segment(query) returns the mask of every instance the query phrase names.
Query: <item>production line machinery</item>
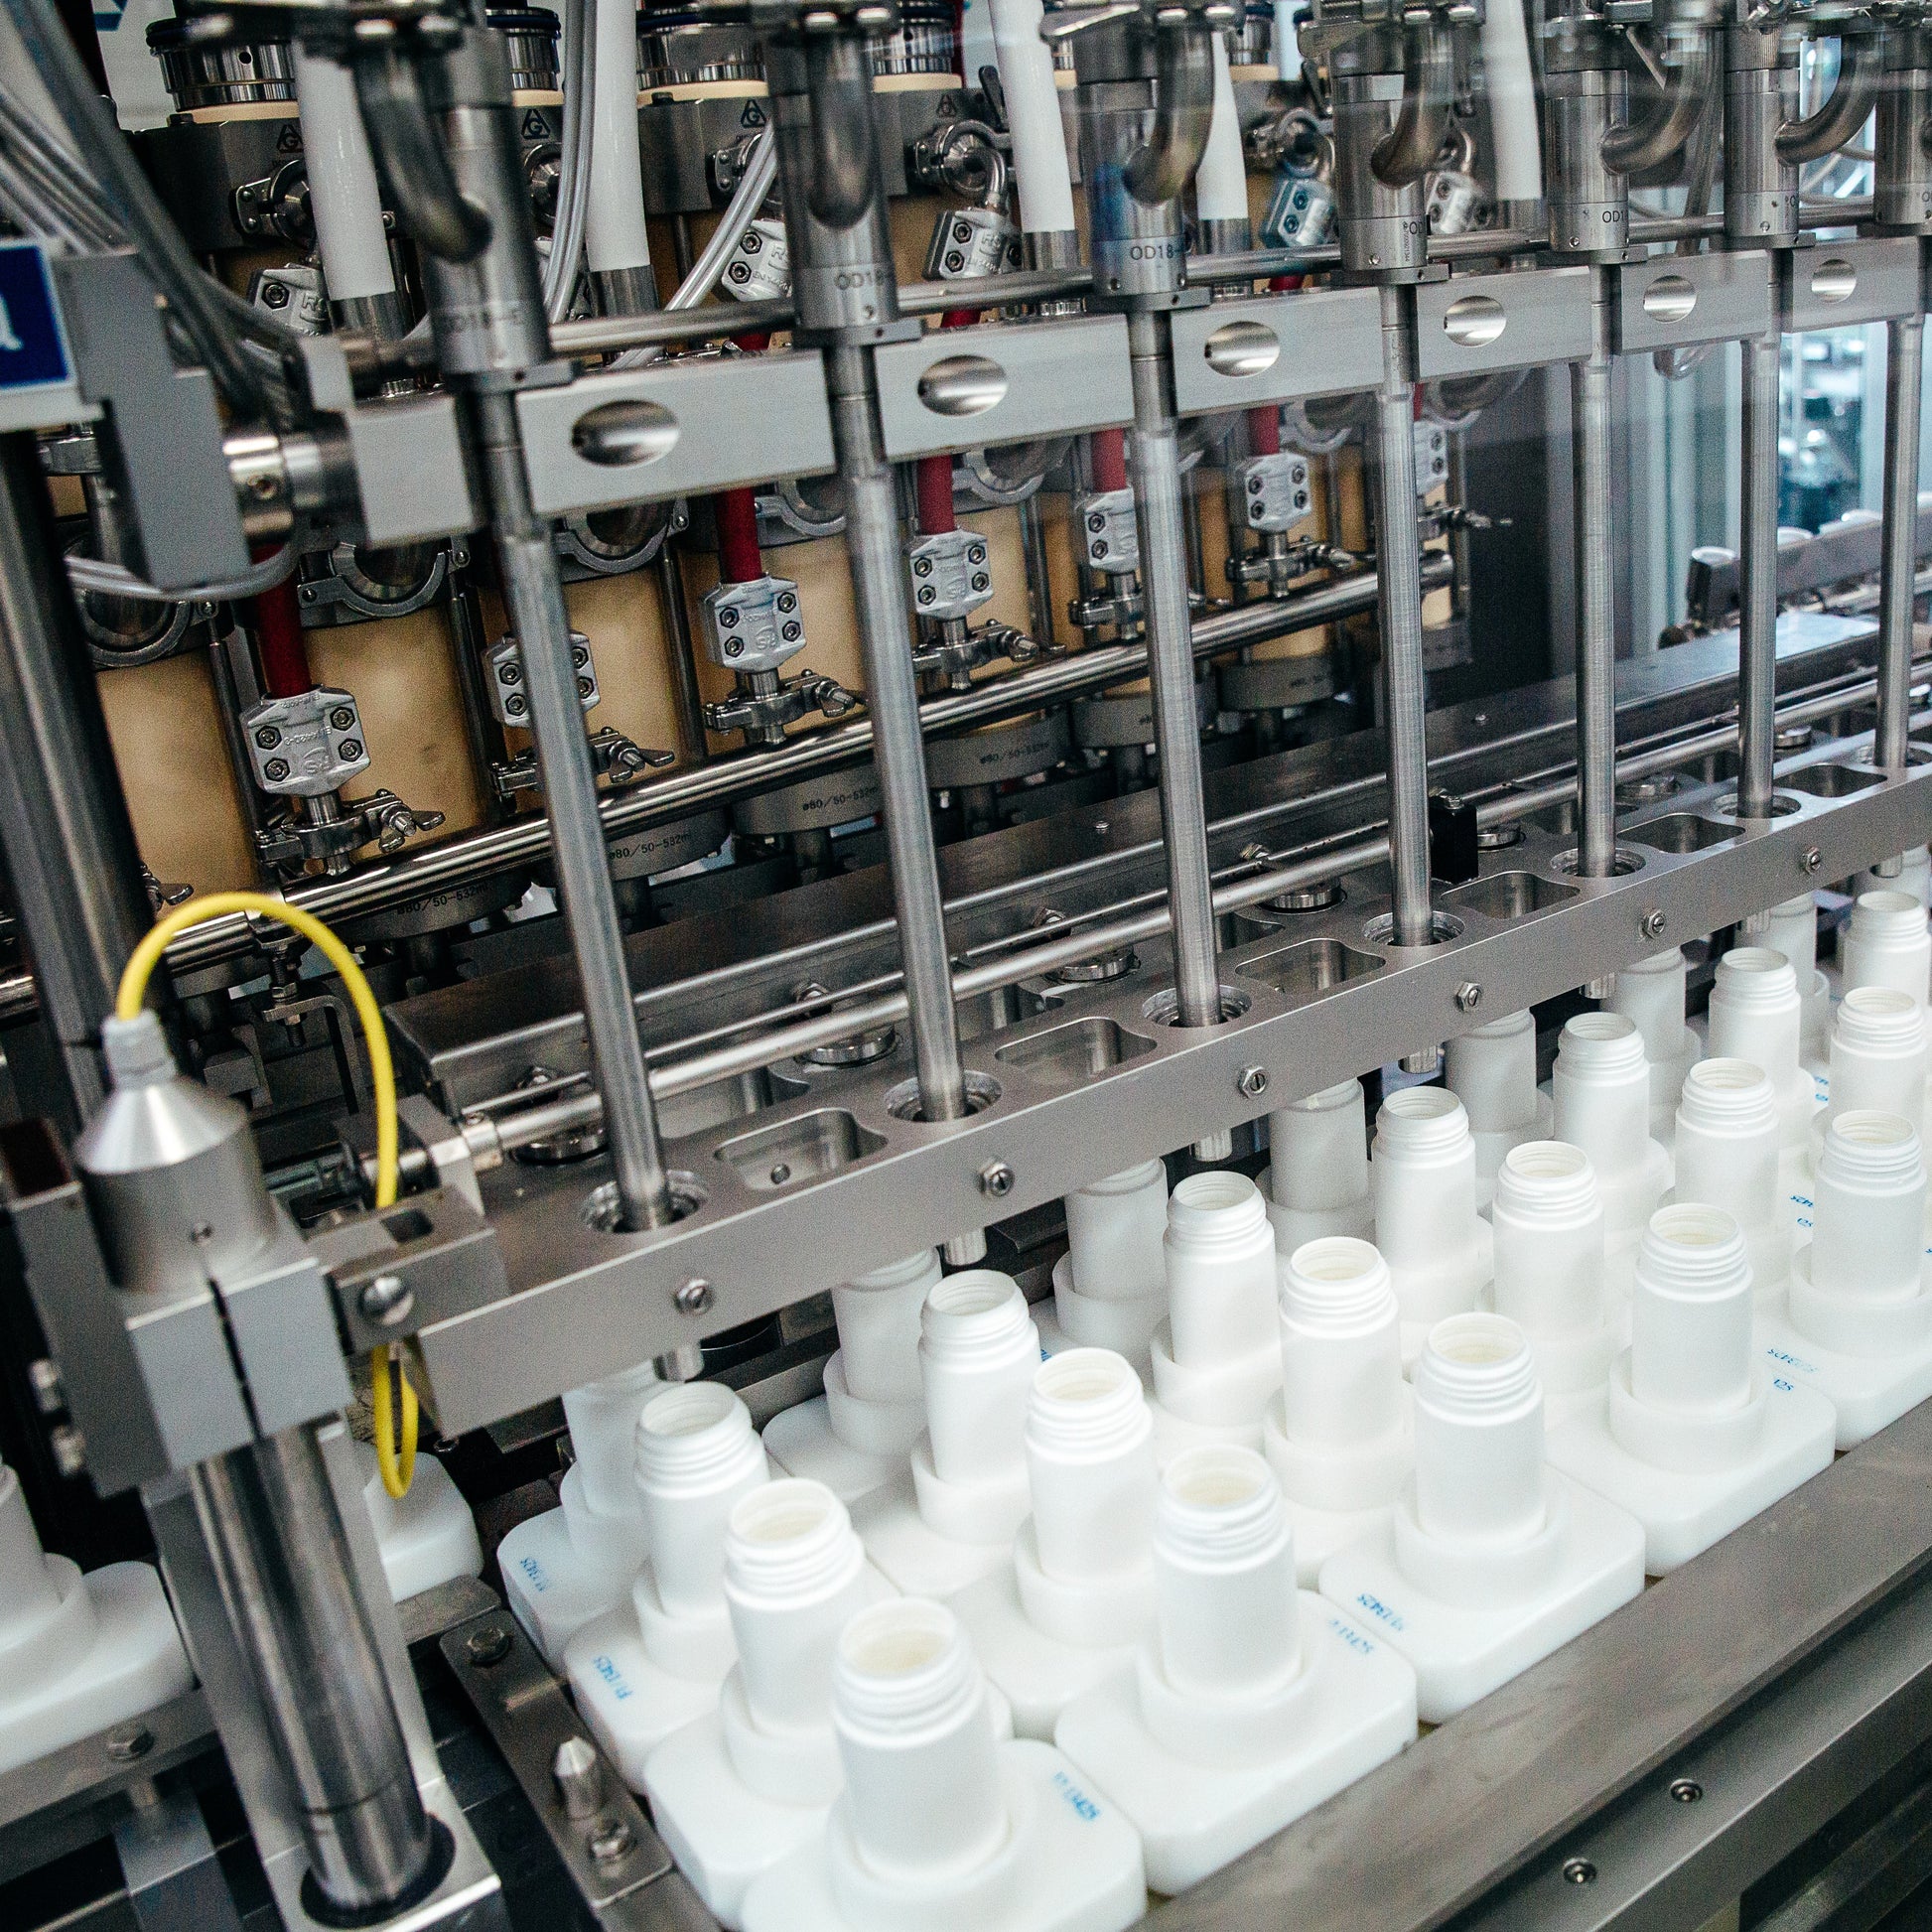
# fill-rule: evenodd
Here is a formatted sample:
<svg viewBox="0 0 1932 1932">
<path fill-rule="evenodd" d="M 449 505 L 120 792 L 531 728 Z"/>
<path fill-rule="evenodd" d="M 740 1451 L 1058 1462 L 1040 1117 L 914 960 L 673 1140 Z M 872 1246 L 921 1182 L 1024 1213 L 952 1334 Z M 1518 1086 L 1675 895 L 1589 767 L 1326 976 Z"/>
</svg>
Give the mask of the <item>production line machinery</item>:
<svg viewBox="0 0 1932 1932">
<path fill-rule="evenodd" d="M 928 0 L 572 0 L 556 14 L 434 0 L 197 0 L 146 31 L 176 111 L 123 136 L 84 20 L 7 0 L 0 99 L 0 1923 L 25 1927 L 1050 1926 L 1911 1925 L 1932 1881 L 1932 1482 L 1924 1283 L 1870 1290 L 1889 1209 L 1847 1215 L 1858 1148 L 1910 1147 L 1859 1199 L 1921 1199 L 1929 758 L 1920 403 L 1932 191 L 1932 42 L 1913 4 L 1321 0 L 1294 22 L 1218 0 L 999 1 L 985 23 Z M 1702 548 L 1664 638 L 1619 639 L 1619 397 L 1734 355 L 1736 549 Z M 1805 534 L 1778 529 L 1781 339 L 1883 325 L 1883 509 Z M 1568 467 L 1568 527 L 1507 526 L 1505 415 Z M 1584 1172 L 1596 1246 L 1521 1248 L 1531 1180 Z M 1697 1107 L 1777 1086 L 1761 1202 Z M 1491 649 L 1531 577 L 1575 667 Z M 1403 1446 L 1303 1452 L 1298 1402 Z M 1743 1396 L 1660 1398 L 1735 1342 Z M 1616 1456 L 1633 1414 L 1673 1446 L 1640 1482 Z M 1805 170 L 1864 159 L 1870 195 L 1815 197 Z M 1591 1303 L 1583 1340 L 1537 1325 L 1564 1297 Z M 1743 1326 L 1658 1325 L 1701 1296 Z M 1881 1311 L 1820 1305 L 1838 1265 Z"/>
</svg>

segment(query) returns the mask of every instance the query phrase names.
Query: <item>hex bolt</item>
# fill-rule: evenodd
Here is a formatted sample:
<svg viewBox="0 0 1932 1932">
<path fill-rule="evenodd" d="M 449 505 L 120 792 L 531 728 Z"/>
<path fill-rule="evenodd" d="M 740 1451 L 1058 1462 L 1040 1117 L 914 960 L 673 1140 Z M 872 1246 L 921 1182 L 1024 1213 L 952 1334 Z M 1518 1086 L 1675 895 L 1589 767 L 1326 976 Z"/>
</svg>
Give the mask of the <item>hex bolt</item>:
<svg viewBox="0 0 1932 1932">
<path fill-rule="evenodd" d="M 1466 1013 L 1471 1012 L 1479 1006 L 1482 996 L 1482 990 L 1479 984 L 1471 981 L 1466 981 L 1459 984 L 1455 990 L 1454 1001 L 1459 1011 Z"/>
<path fill-rule="evenodd" d="M 1661 937 L 1666 927 L 1666 915 L 1662 908 L 1652 907 L 1644 912 L 1640 920 L 1640 934 L 1647 939 L 1655 939 Z"/>
<path fill-rule="evenodd" d="M 492 1622 L 472 1630 L 466 1641 L 466 1654 L 471 1664 L 478 1669 L 489 1669 L 502 1662 L 508 1656 L 511 1646 L 511 1638 L 507 1629 L 499 1623 Z"/>
<path fill-rule="evenodd" d="M 1583 1886 L 1593 1882 L 1597 1874 L 1596 1866 L 1588 1859 L 1575 1858 L 1566 1862 L 1562 1867 L 1562 1874 L 1566 1882 L 1576 1886 Z"/>
<path fill-rule="evenodd" d="M 598 1826 L 589 1837 L 587 1846 L 593 1861 L 599 1864 L 616 1864 L 630 1855 L 635 1845 L 634 1834 L 624 1821 L 618 1819 Z"/>
<path fill-rule="evenodd" d="M 1270 1076 L 1264 1067 L 1252 1064 L 1242 1068 L 1236 1076 L 1237 1089 L 1246 1098 L 1257 1098 L 1267 1091 Z"/>
<path fill-rule="evenodd" d="M 602 1762 L 594 1746 L 584 1737 L 571 1735 L 558 1744 L 552 1763 L 552 1776 L 559 1800 L 567 1816 L 577 1820 L 595 1817 L 602 1805 L 604 1786 Z"/>
<path fill-rule="evenodd" d="M 62 1378 L 58 1365 L 49 1358 L 39 1358 L 30 1363 L 28 1373 L 36 1405 L 41 1415 L 51 1417 L 66 1407 L 66 1396 Z"/>
<path fill-rule="evenodd" d="M 290 774 L 290 765 L 286 759 L 278 758 L 266 761 L 263 768 L 264 778 L 271 783 L 284 781 Z"/>
<path fill-rule="evenodd" d="M 683 1283 L 673 1294 L 673 1303 L 678 1311 L 687 1315 L 699 1315 L 710 1310 L 715 1300 L 715 1294 L 712 1285 L 704 1279 L 695 1277 Z"/>
<path fill-rule="evenodd" d="M 413 1310 L 413 1292 L 402 1276 L 384 1272 L 372 1278 L 361 1290 L 358 1299 L 358 1309 L 365 1318 L 385 1327 L 396 1325 L 406 1319 Z"/>
<path fill-rule="evenodd" d="M 1669 1785 L 1669 1795 L 1674 1802 L 1686 1805 L 1698 1802 L 1704 1795 L 1703 1787 L 1697 1780 L 1689 1778 L 1678 1778 Z"/>
<path fill-rule="evenodd" d="M 273 726 L 261 726 L 255 733 L 255 743 L 260 750 L 273 750 L 281 742 L 281 731 Z"/>
<path fill-rule="evenodd" d="M 347 731 L 354 727 L 356 720 L 354 711 L 347 706 L 338 706 L 331 711 L 329 721 L 332 728 L 339 731 Z"/>
<path fill-rule="evenodd" d="M 987 1164 L 979 1173 L 978 1179 L 981 1191 L 992 1198 L 1002 1198 L 1011 1193 L 1016 1182 L 1015 1173 L 1009 1165 L 1002 1161 L 994 1161 Z"/>
<path fill-rule="evenodd" d="M 152 1750 L 156 1738 L 146 1725 L 136 1721 L 118 1726 L 108 1731 L 104 1739 L 104 1749 L 109 1758 L 118 1763 L 136 1762 Z"/>
<path fill-rule="evenodd" d="M 1801 868 L 1808 875 L 1817 873 L 1822 866 L 1823 858 L 1821 849 L 1814 844 L 1805 848 L 1801 856 Z"/>
<path fill-rule="evenodd" d="M 57 1426 L 50 1434 L 49 1443 L 57 1470 L 63 1478 L 73 1479 L 79 1476 L 85 1468 L 86 1454 L 85 1439 L 78 1428 L 69 1423 Z"/>
</svg>

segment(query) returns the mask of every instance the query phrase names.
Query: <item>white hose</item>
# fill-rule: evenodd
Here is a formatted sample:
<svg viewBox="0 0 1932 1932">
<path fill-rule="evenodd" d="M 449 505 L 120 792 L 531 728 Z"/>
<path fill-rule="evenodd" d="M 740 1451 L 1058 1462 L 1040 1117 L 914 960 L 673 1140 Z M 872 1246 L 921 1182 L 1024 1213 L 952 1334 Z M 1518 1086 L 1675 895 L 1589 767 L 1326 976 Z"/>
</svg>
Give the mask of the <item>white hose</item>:
<svg viewBox="0 0 1932 1932">
<path fill-rule="evenodd" d="M 395 286 L 376 176 L 350 73 L 345 67 L 305 51 L 298 40 L 294 54 L 296 88 L 315 224 L 329 296 L 337 302 L 392 294 Z"/>
<path fill-rule="evenodd" d="M 1013 138 L 1013 167 L 1017 182 L 1022 228 L 1033 234 L 1065 233 L 1075 228 L 1070 173 L 1050 52 L 1039 36 L 1043 17 L 1041 0 L 991 0 L 990 9 L 997 62 Z"/>
<path fill-rule="evenodd" d="M 1539 201 L 1543 194 L 1543 169 L 1537 106 L 1522 0 L 1491 0 L 1484 13 L 1480 35 L 1495 151 L 1496 198 L 1499 203 Z"/>
<path fill-rule="evenodd" d="M 588 110 L 595 90 L 597 46 L 588 17 L 587 0 L 562 0 L 563 38 L 561 72 L 563 103 L 556 212 L 542 279 L 546 314 L 551 323 L 562 321 L 569 313 L 581 268 L 590 187 L 592 118 Z"/>
<path fill-rule="evenodd" d="M 1214 96 L 1208 141 L 1196 175 L 1196 214 L 1201 221 L 1248 221 L 1250 215 L 1245 165 L 1237 106 L 1232 85 L 1229 59 L 1224 36 L 1217 31 L 1212 38 L 1214 69 Z"/>
<path fill-rule="evenodd" d="M 595 273 L 647 267 L 650 261 L 638 140 L 636 0 L 592 0 L 595 43 L 594 107 L 586 238 L 589 268 Z"/>
</svg>

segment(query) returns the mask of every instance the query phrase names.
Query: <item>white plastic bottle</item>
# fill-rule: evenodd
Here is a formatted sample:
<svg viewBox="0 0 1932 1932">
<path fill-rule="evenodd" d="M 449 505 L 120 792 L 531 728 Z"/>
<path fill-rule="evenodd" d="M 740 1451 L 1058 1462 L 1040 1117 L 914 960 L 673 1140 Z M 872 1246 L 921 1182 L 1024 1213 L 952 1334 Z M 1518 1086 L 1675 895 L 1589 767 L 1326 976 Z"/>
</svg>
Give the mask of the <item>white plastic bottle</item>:
<svg viewBox="0 0 1932 1932">
<path fill-rule="evenodd" d="M 664 1388 L 645 1405 L 635 1432 L 635 1464 L 651 1557 L 637 1575 L 625 1602 L 585 1624 L 565 1647 L 564 1667 L 583 1716 L 632 1787 L 640 1786 L 645 1758 L 666 1736 L 713 1710 L 735 1653 L 723 1583 L 726 1525 L 738 1500 L 770 1480 L 769 1465 L 743 1400 L 719 1383 L 701 1381 Z"/>
<path fill-rule="evenodd" d="M 1352 1078 L 1275 1111 L 1269 1117 L 1270 1166 L 1258 1179 L 1281 1256 L 1288 1255 L 1307 1241 L 1332 1235 L 1366 1235 L 1372 1230 L 1374 1207 L 1370 1185 L 1364 1093 L 1360 1081 Z"/>
<path fill-rule="evenodd" d="M 724 1587 L 739 1661 L 724 1682 L 717 1710 L 671 1735 L 646 1760 L 643 1780 L 657 1828 L 707 1906 L 728 1926 L 737 1926 L 746 1890 L 759 1874 L 818 1834 L 843 1778 L 832 1721 L 832 1674 L 839 1635 L 853 1615 L 891 1590 L 868 1565 L 842 1502 L 821 1483 L 786 1478 L 742 1495 L 731 1511 L 724 1548 Z"/>
<path fill-rule="evenodd" d="M 1391 1094 L 1378 1113 L 1372 1165 L 1376 1209 L 1376 1244 L 1387 1262 L 1404 1321 L 1404 1362 L 1413 1361 L 1431 1324 L 1445 1316 L 1472 1308 L 1492 1273 L 1492 1230 L 1477 1212 L 1473 1145 L 1461 1101 L 1444 1088 L 1420 1085 Z"/>
<path fill-rule="evenodd" d="M 1863 987 L 1847 992 L 1834 1014 L 1829 1062 L 1829 1117 L 1845 1111 L 1878 1111 L 1898 1114 L 1917 1124 L 1925 1119 L 1927 1092 L 1927 1034 L 1923 1007 L 1908 994 L 1891 987 Z M 1813 1122 L 1814 1154 L 1823 1147 L 1823 1120 Z"/>
<path fill-rule="evenodd" d="M 1166 1248 L 1170 1318 L 1153 1340 L 1158 1439 L 1165 1452 L 1187 1443 L 1218 1436 L 1258 1445 L 1261 1416 L 1281 1377 L 1276 1318 L 1278 1260 L 1273 1230 L 1256 1184 L 1235 1172 L 1209 1171 L 1185 1177 L 1171 1194 Z"/>
<path fill-rule="evenodd" d="M 977 1583 L 950 1599 L 988 1676 L 1010 1704 L 1017 1734 L 1048 1740 L 1064 1704 L 1121 1664 L 1153 1615 L 1151 1537 L 1155 1484 L 1152 1419 L 1138 1374 L 1123 1356 L 1102 1349 L 1074 1349 L 1049 1358 L 1035 1371 L 1024 1430 L 1032 1513 L 1015 1538 L 1012 1569 Z"/>
<path fill-rule="evenodd" d="M 1606 1410 L 1576 1417 L 1551 1435 L 1550 1462 L 1624 1508 L 1643 1524 L 1646 1568 L 1655 1576 L 1676 1568 L 1830 1462 L 1837 1422 L 1830 1401 L 1783 1373 L 1756 1348 L 1751 1268 L 1738 1224 L 1720 1207 L 1680 1202 L 1657 1210 L 1639 1246 L 1633 1292 L 1631 1345 L 1612 1366 Z"/>
<path fill-rule="evenodd" d="M 1052 1282 L 1054 1305 L 1052 1325 L 1040 1325 L 1041 1345 L 1050 1353 L 1066 1347 L 1105 1347 L 1125 1356 L 1144 1373 L 1150 1373 L 1150 1339 L 1168 1311 L 1164 1245 L 1168 1215 L 1168 1183 L 1164 1162 L 1152 1160 L 1089 1184 L 1064 1198 L 1069 1250 L 1053 1265 Z"/>
<path fill-rule="evenodd" d="M 1809 1069 L 1822 1065 L 1826 1053 L 1831 1020 L 1831 996 L 1828 982 L 1816 963 L 1818 905 L 1814 894 L 1804 893 L 1771 907 L 1765 915 L 1760 943 L 1785 957 L 1792 966 L 1801 1002 L 1801 1057 Z"/>
<path fill-rule="evenodd" d="M 997 1741 L 988 1689 L 959 1623 L 946 1607 L 923 1599 L 905 1598 L 874 1605 L 853 1617 L 838 1640 L 832 1705 L 845 1785 L 821 1833 L 754 1882 L 744 1901 L 745 1932 L 877 1932 L 885 1926 L 938 1926 L 990 1932 L 1118 1932 L 1144 1913 L 1146 1876 L 1136 1834 L 1057 1751 L 1034 1740 Z"/>
<path fill-rule="evenodd" d="M 1552 1079 L 1555 1119 L 1554 1139 L 1581 1149 L 1589 1159 L 1602 1211 L 1607 1243 L 1620 1247 L 1633 1243 L 1671 1181 L 1671 1155 L 1649 1134 L 1650 1080 L 1641 1035 L 1632 1019 L 1611 1011 L 1577 1015 L 1564 1026 Z"/>
<path fill-rule="evenodd" d="M 937 1250 L 925 1249 L 831 1289 L 839 1346 L 825 1365 L 823 1395 L 778 1413 L 763 1430 L 767 1454 L 787 1473 L 821 1481 L 849 1504 L 887 1485 L 904 1465 L 911 1447 L 925 1427 L 918 1359 L 920 1316 L 925 1297 L 942 1277 Z"/>
<path fill-rule="evenodd" d="M 1907 993 L 1923 1007 L 1928 997 L 1928 976 L 1932 974 L 1932 937 L 1924 905 L 1912 893 L 1889 889 L 1863 893 L 1858 897 L 1838 941 L 1845 988 L 1887 986 Z"/>
<path fill-rule="evenodd" d="M 0 1772 L 5 1772 L 143 1713 L 189 1690 L 195 1680 L 166 1595 L 153 1567 L 133 1562 L 111 1564 L 84 1575 L 67 1557 L 45 1556 L 15 1470 L 0 1463 Z"/>
<path fill-rule="evenodd" d="M 1546 1467 L 1543 1398 L 1528 1337 L 1517 1324 L 1498 1314 L 1472 1311 L 1436 1323 L 1414 1370 L 1416 1466 L 1387 1526 L 1337 1553 L 1322 1568 L 1319 1590 L 1403 1653 L 1417 1670 L 1421 1718 L 1443 1723 L 1639 1592 L 1643 1574 L 1643 1532 L 1630 1517 Z"/>
<path fill-rule="evenodd" d="M 1609 1009 L 1633 1020 L 1642 1035 L 1651 1081 L 1652 1136 L 1668 1145 L 1683 1079 L 1700 1055 L 1700 1042 L 1685 1021 L 1687 968 L 1682 948 L 1676 947 L 1642 958 L 1617 971 Z"/>
<path fill-rule="evenodd" d="M 1517 1323 L 1528 1337 L 1552 1422 L 1558 1421 L 1598 1396 L 1617 1346 L 1616 1332 L 1609 1322 L 1606 1297 L 1604 1217 L 1593 1169 L 1583 1149 L 1560 1141 L 1528 1142 L 1510 1152 L 1499 1174 L 1491 1216 L 1494 1233 L 1494 1307 L 1497 1313 Z"/>
<path fill-rule="evenodd" d="M 1384 1521 L 1414 1463 L 1410 1394 L 1402 1373 L 1400 1312 L 1386 1263 L 1371 1243 L 1348 1237 L 1330 1237 L 1304 1244 L 1286 1263 L 1279 1304 L 1283 1388 L 1264 1421 L 1264 1451 L 1283 1491 L 1293 1529 L 1300 1583 L 1312 1588 L 1321 1562 L 1336 1549 Z"/>
<path fill-rule="evenodd" d="M 1839 1449 L 1851 1448 L 1932 1394 L 1932 1282 L 1924 1229 L 1927 1183 L 1921 1136 L 1912 1122 L 1897 1114 L 1875 1111 L 1833 1112 L 1814 1179 L 1813 1240 L 1794 1257 L 1786 1317 L 1774 1311 L 1763 1322 L 1763 1339 L 1774 1367 L 1823 1391 L 1837 1409 Z"/>
<path fill-rule="evenodd" d="M 1525 1010 L 1498 1018 L 1449 1041 L 1446 1056 L 1446 1085 L 1463 1104 L 1474 1145 L 1478 1197 L 1486 1203 L 1504 1155 L 1524 1141 L 1547 1137 L 1551 1130 L 1551 1101 L 1538 1090 L 1536 1033 L 1533 1013 Z"/>
<path fill-rule="evenodd" d="M 1181 1891 L 1399 1749 L 1415 1732 L 1415 1678 L 1398 1656 L 1298 1588 L 1292 1531 L 1279 1489 L 1263 1459 L 1243 1448 L 1205 1445 L 1181 1453 L 1163 1472 L 1156 1522 L 1157 1626 L 1133 1673 L 1115 1675 L 1066 1708 L 1056 1734 L 1061 1747 L 1119 1806 L 1143 1835 L 1150 1883 L 1161 1893 Z"/>
<path fill-rule="evenodd" d="M 1745 1060 L 1716 1058 L 1700 1062 L 1686 1082 L 1678 1116 L 1674 1200 L 1720 1207 L 1736 1221 L 1742 1233 L 1756 1291 L 1768 1299 L 1788 1278 L 1794 1233 L 1780 1176 L 1782 1122 L 1772 1084 L 1759 1067 Z"/>
<path fill-rule="evenodd" d="M 1802 1011 L 1794 972 L 1785 957 L 1763 946 L 1735 947 L 1719 961 L 1709 1009 L 1709 1053 L 1714 1058 L 1738 1058 L 1759 1066 L 1770 1080 L 1779 1103 L 1782 1145 L 1787 1149 L 1804 1151 L 1815 1102 L 1815 1083 L 1800 1061 Z"/>
</svg>

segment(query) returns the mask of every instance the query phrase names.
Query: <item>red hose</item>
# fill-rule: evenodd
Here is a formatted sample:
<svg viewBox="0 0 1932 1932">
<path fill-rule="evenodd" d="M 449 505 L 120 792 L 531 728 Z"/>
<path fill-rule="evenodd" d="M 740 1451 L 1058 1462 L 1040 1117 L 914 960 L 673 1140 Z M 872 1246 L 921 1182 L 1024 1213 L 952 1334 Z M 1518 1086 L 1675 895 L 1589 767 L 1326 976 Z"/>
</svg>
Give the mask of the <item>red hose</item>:
<svg viewBox="0 0 1932 1932">
<path fill-rule="evenodd" d="M 287 580 L 253 599 L 253 633 L 264 691 L 270 698 L 285 698 L 303 695 L 316 685 L 307 657 L 294 583 Z"/>
<path fill-rule="evenodd" d="M 713 497 L 713 511 L 718 533 L 718 554 L 722 581 L 729 583 L 755 582 L 765 574 L 758 536 L 755 490 L 745 487 L 723 491 Z M 733 338 L 738 346 L 749 353 L 760 352 L 768 346 L 768 334 L 751 332 Z"/>
<path fill-rule="evenodd" d="M 957 528 L 953 499 L 953 462 L 950 454 L 920 458 L 915 467 L 918 523 L 921 534 L 927 536 L 952 532 Z M 980 311 L 972 309 L 952 309 L 943 314 L 940 327 L 942 333 L 972 326 L 978 322 Z"/>
<path fill-rule="evenodd" d="M 1280 453 L 1280 411 L 1276 405 L 1252 409 L 1247 412 L 1248 432 L 1252 453 L 1256 455 L 1275 455 Z"/>
<path fill-rule="evenodd" d="M 1124 431 L 1118 428 L 1097 431 L 1090 437 L 1090 453 L 1094 489 L 1101 492 L 1125 489 L 1127 485 Z"/>
</svg>

